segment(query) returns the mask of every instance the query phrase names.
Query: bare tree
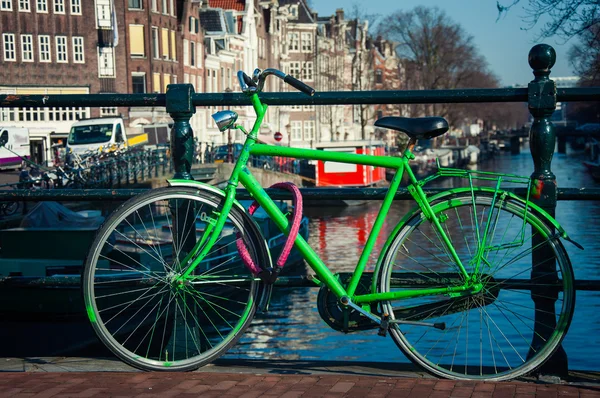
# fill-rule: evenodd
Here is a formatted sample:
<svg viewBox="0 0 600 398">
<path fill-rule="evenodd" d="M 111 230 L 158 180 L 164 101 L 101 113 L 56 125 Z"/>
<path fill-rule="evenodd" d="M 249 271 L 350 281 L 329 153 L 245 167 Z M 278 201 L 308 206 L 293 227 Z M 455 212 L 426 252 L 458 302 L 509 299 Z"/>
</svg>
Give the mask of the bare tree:
<svg viewBox="0 0 600 398">
<path fill-rule="evenodd" d="M 497 87 L 497 80 L 489 70 L 485 60 L 473 43 L 473 38 L 464 31 L 461 26 L 455 23 L 439 8 L 428 8 L 419 6 L 410 11 L 398 11 L 385 18 L 381 25 L 380 33 L 398 44 L 397 50 L 403 61 L 403 66 L 406 72 L 404 89 L 451 89 L 475 87 Z M 477 117 L 472 111 L 474 107 L 431 104 L 412 108 L 413 116 L 430 115 L 439 115 L 447 118 L 451 124 L 460 124 L 465 117 Z"/>
<path fill-rule="evenodd" d="M 581 34 L 600 22 L 600 2 L 597 0 L 498 0 L 497 6 L 499 13 L 499 18 L 519 3 L 527 3 L 524 7 L 526 13 L 525 18 L 527 25 L 527 29 L 533 29 L 544 17 L 549 17 L 549 21 L 542 26 L 540 33 L 540 38 L 546 38 L 556 35 L 568 39 Z"/>
</svg>

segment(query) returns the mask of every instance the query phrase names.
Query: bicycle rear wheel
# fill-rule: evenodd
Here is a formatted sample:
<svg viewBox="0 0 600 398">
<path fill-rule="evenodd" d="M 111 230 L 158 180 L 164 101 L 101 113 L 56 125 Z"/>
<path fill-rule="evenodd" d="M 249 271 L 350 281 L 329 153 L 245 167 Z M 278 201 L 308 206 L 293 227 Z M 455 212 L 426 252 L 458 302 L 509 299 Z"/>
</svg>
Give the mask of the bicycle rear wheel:
<svg viewBox="0 0 600 398">
<path fill-rule="evenodd" d="M 542 364 L 554 353 L 567 331 L 574 311 L 575 295 L 572 269 L 567 253 L 558 239 L 539 217 L 516 201 L 479 193 L 473 198 L 470 194 L 448 198 L 432 206 L 468 273 L 472 275 L 475 269 L 475 255 L 487 231 L 478 281 L 484 287 L 478 294 L 428 296 L 398 301 L 382 303 L 382 310 L 392 318 L 391 337 L 409 359 L 437 376 L 455 379 L 506 380 L 527 374 Z M 462 285 L 464 280 L 437 231 L 422 213 L 418 212 L 399 230 L 384 257 L 378 281 L 380 292 L 411 289 L 433 288 Z M 404 321 L 445 324 L 445 329 L 394 322 Z"/>
<path fill-rule="evenodd" d="M 98 232 L 87 257 L 83 277 L 83 289 L 86 308 L 93 327 L 102 342 L 115 354 L 130 365 L 146 370 L 191 370 L 209 363 L 221 355 L 239 339 L 253 318 L 259 297 L 263 290 L 258 282 L 245 267 L 237 250 L 236 240 L 243 239 L 255 264 L 270 264 L 270 258 L 258 228 L 243 210 L 234 205 L 218 240 L 194 272 L 195 279 L 181 284 L 175 279 L 187 269 L 179 262 L 202 236 L 221 210 L 223 197 L 209 191 L 185 187 L 171 187 L 152 190 L 127 201 L 109 217 Z"/>
</svg>

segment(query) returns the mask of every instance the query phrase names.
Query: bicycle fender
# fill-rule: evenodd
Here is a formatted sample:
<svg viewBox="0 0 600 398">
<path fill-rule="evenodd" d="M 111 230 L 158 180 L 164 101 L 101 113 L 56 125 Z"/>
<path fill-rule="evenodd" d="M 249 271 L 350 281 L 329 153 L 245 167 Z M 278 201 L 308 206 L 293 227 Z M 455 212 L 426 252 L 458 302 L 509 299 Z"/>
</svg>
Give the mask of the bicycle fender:
<svg viewBox="0 0 600 398">
<path fill-rule="evenodd" d="M 178 179 L 167 180 L 167 182 L 170 187 L 189 187 L 197 189 L 210 191 L 210 192 L 225 198 L 226 196 L 225 192 L 211 185 L 199 181 Z M 260 228 L 252 217 L 248 215 L 246 210 L 238 201 L 234 199 L 233 205 L 237 207 L 247 219 L 256 225 L 260 235 L 260 244 L 264 246 L 265 251 L 268 256 L 269 263 L 272 268 L 272 263 L 271 254 L 269 250 L 267 241 L 262 234 Z M 258 304 L 258 309 L 262 312 L 267 312 L 271 297 L 272 284 L 261 283 L 263 289 L 260 300 Z"/>
</svg>

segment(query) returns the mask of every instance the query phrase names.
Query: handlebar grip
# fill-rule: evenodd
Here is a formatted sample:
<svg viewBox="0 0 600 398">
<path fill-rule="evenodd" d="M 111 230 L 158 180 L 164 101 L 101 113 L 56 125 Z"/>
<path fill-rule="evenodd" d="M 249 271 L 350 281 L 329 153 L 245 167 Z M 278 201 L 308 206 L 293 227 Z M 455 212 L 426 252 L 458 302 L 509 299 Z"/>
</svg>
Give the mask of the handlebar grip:
<svg viewBox="0 0 600 398">
<path fill-rule="evenodd" d="M 297 79 L 288 74 L 284 79 L 284 81 L 300 91 L 310 96 L 314 96 L 315 90 L 311 87 Z"/>
<path fill-rule="evenodd" d="M 251 77 L 250 77 L 246 74 L 243 71 L 243 78 L 245 83 L 249 86 L 253 87 L 257 87 L 255 82 L 253 81 Z"/>
</svg>

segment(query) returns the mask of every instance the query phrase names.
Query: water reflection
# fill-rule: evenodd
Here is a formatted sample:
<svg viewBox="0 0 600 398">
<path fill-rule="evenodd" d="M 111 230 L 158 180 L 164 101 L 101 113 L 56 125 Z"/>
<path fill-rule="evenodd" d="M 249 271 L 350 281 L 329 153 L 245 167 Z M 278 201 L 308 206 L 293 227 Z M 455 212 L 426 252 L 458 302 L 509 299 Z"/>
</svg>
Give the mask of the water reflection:
<svg viewBox="0 0 600 398">
<path fill-rule="evenodd" d="M 288 288 L 278 290 L 274 293 L 270 313 L 259 314 L 245 337 L 226 356 L 231 358 L 303 359 L 402 362 L 409 362 L 390 339 L 378 337 L 375 331 L 358 332 L 344 335 L 329 328 L 320 318 L 316 306 L 318 289 Z M 309 242 L 333 272 L 352 271 L 368 238 L 368 234 L 375 219 L 381 202 L 375 202 L 365 206 L 350 208 L 307 208 L 305 212 L 311 221 Z M 577 279 L 600 279 L 600 243 L 597 238 L 600 231 L 600 203 L 592 201 L 560 201 L 557 207 L 556 217 L 573 239 L 585 247 L 583 252 L 565 242 Z M 600 292 L 578 292 L 576 308 L 571 328 L 563 344 L 567 352 L 570 369 L 597 370 L 596 358 L 600 356 L 600 318 L 596 317 L 600 298 Z M 581 157 L 576 154 L 563 155 L 555 154 L 552 167 L 560 187 L 599 187 L 586 172 Z M 530 153 L 525 149 L 521 155 L 501 155 L 478 166 L 480 170 L 530 175 L 533 170 L 533 164 Z M 404 214 L 414 207 L 414 203 L 409 201 L 395 201 L 379 236 L 374 251 L 370 257 L 367 269 L 372 270 L 385 239 Z M 451 187 L 458 184 L 454 179 L 434 183 L 441 187 Z"/>
</svg>

